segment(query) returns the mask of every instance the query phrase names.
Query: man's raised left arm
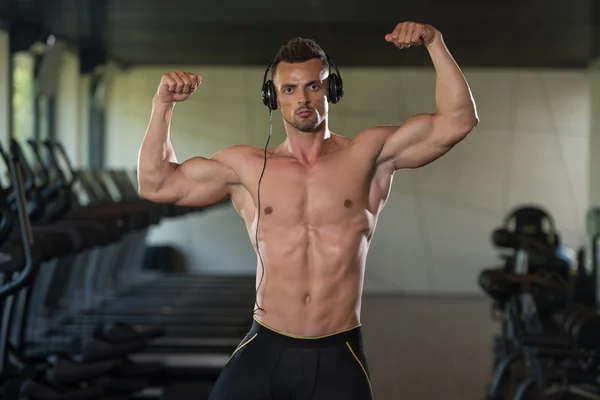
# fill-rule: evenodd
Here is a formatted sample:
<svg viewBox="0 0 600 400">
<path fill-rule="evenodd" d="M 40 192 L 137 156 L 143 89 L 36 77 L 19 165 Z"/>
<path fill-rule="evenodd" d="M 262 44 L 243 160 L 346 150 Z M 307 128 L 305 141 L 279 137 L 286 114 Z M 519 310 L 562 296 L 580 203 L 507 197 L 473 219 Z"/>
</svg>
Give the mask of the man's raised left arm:
<svg viewBox="0 0 600 400">
<path fill-rule="evenodd" d="M 394 44 L 397 48 L 401 49 L 424 44 L 430 54 L 436 73 L 436 87 L 435 92 L 436 110 L 431 113 L 417 114 L 407 119 L 403 125 L 399 126 L 376 127 L 369 129 L 373 133 L 378 132 L 384 136 L 385 140 L 377 159 L 378 164 L 386 164 L 395 170 L 403 168 L 417 168 L 428 164 L 441 157 L 467 136 L 479 122 L 475 103 L 466 79 L 444 43 L 441 33 L 429 25 L 411 22 L 403 22 L 391 33 L 385 36 L 385 40 Z"/>
</svg>

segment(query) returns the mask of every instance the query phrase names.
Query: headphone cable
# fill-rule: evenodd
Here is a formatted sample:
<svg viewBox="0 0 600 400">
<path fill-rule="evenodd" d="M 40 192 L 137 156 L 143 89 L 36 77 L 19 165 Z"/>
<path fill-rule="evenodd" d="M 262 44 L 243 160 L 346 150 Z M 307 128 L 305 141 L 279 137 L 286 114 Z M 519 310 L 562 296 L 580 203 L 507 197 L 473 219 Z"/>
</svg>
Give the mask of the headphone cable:
<svg viewBox="0 0 600 400">
<path fill-rule="evenodd" d="M 266 143 L 264 149 L 264 159 L 263 168 L 258 182 L 257 199 L 257 208 L 258 214 L 257 218 L 255 239 L 257 252 L 261 263 L 262 269 L 262 276 L 256 291 L 256 298 L 255 302 L 257 307 L 254 311 L 255 314 L 258 310 L 265 311 L 258 304 L 258 293 L 263 281 L 264 275 L 265 267 L 262 256 L 260 251 L 260 247 L 258 237 L 260 218 L 261 212 L 260 191 L 260 187 L 263 176 L 265 171 L 267 160 L 267 150 L 272 134 L 272 111 L 273 110 L 269 109 L 269 135 Z"/>
</svg>

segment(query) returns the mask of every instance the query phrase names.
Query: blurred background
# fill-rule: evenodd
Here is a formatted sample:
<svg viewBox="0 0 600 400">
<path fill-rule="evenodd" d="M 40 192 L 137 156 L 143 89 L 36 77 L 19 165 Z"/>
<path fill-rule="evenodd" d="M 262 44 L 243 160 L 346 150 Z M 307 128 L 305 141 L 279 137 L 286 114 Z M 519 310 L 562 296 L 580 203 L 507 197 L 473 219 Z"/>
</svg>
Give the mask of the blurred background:
<svg viewBox="0 0 600 400">
<path fill-rule="evenodd" d="M 490 235 L 514 208 L 532 205 L 552 215 L 563 245 L 577 252 L 590 243 L 585 219 L 589 209 L 600 204 L 599 110 L 600 86 L 600 7 L 593 0 L 506 0 L 498 3 L 467 0 L 377 1 L 335 0 L 294 2 L 223 0 L 214 3 L 186 0 L 2 0 L 0 8 L 0 136 L 5 144 L 10 136 L 19 140 L 53 138 L 61 141 L 76 168 L 134 170 L 161 74 L 178 69 L 201 74 L 204 83 L 190 100 L 176 106 L 172 128 L 172 141 L 180 161 L 198 155 L 209 157 L 223 147 L 238 144 L 264 145 L 268 135 L 269 115 L 259 96 L 265 68 L 281 45 L 296 35 L 315 39 L 338 65 L 344 82 L 345 98 L 330 108 L 330 129 L 350 137 L 373 125 L 400 124 L 412 114 L 434 111 L 436 75 L 427 51 L 421 47 L 400 51 L 383 39 L 401 21 L 421 21 L 437 27 L 472 88 L 481 123 L 469 137 L 446 156 L 423 169 L 396 172 L 390 199 L 379 220 L 368 258 L 363 311 L 367 353 L 372 356 L 373 386 L 382 399 L 407 398 L 480 399 L 492 370 L 492 335 L 499 327 L 490 317 L 490 302 L 477 281 L 481 270 L 503 263 Z M 223 275 L 255 275 L 256 259 L 243 223 L 231 205 L 164 221 L 149 230 L 148 246 L 171 246 L 178 255 L 173 262 L 186 271 Z M 286 138 L 279 113 L 275 111 L 272 145 Z M 394 357 L 390 357 L 390 347 L 399 346 Z M 427 384 L 415 383 L 420 376 Z"/>
</svg>

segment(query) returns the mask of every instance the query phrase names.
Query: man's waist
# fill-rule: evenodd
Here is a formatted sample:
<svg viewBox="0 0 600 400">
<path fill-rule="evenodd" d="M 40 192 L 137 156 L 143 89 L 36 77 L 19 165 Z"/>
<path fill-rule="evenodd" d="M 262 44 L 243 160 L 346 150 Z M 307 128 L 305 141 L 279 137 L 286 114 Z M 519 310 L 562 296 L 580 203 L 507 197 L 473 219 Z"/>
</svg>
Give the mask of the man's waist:
<svg viewBox="0 0 600 400">
<path fill-rule="evenodd" d="M 311 348 L 318 347 L 326 347 L 347 342 L 354 342 L 362 338 L 361 324 L 357 323 L 345 328 L 316 335 L 302 335 L 292 332 L 288 332 L 268 325 L 255 316 L 251 330 L 251 332 L 256 333 L 260 338 L 279 342 L 287 346 Z"/>
</svg>

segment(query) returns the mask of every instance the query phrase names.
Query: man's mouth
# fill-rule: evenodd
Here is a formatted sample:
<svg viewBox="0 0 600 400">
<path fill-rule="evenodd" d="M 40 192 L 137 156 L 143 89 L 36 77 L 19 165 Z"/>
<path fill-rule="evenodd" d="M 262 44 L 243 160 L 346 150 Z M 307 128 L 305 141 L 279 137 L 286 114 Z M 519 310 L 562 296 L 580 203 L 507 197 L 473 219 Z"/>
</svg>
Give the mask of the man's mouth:
<svg viewBox="0 0 600 400">
<path fill-rule="evenodd" d="M 306 117 L 312 115 L 313 112 L 310 110 L 300 110 L 302 111 L 298 111 L 297 114 L 298 115 L 302 117 Z"/>
</svg>

